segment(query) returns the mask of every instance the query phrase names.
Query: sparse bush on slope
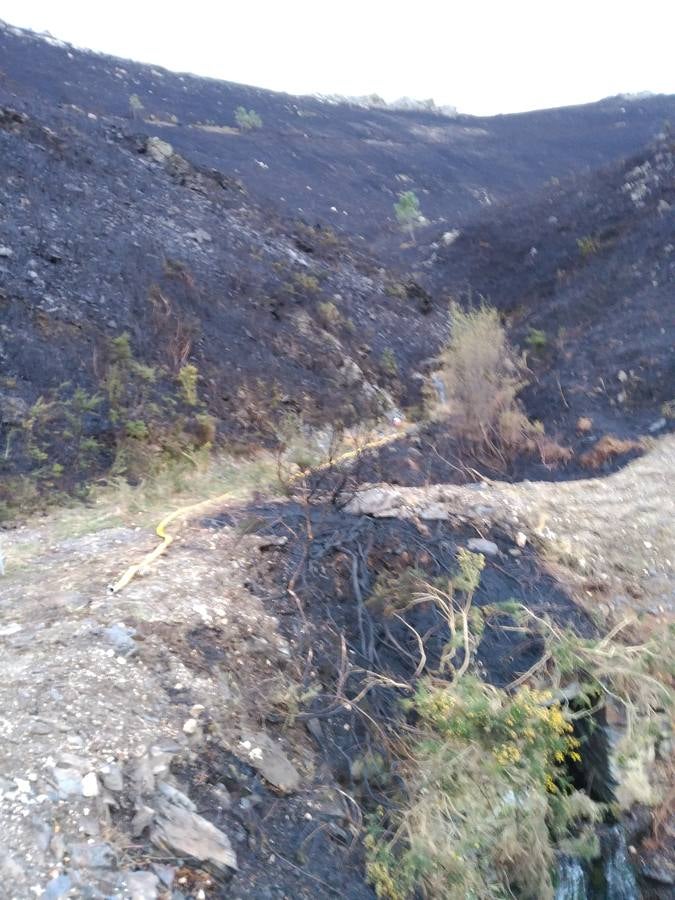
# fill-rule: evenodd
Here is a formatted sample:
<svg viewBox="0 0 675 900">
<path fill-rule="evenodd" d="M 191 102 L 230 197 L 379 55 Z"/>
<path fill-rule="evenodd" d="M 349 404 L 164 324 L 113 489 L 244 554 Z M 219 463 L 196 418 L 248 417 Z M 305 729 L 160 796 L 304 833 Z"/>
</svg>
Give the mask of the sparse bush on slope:
<svg viewBox="0 0 675 900">
<path fill-rule="evenodd" d="M 486 304 L 464 311 L 453 303 L 450 312 L 450 337 L 438 358 L 440 366 L 434 377 L 443 397 L 433 400 L 431 413 L 448 421 L 460 443 L 472 454 L 487 458 L 493 463 L 507 463 L 520 453 L 538 453 L 545 466 L 568 462 L 573 452 L 545 435 L 543 425 L 528 419 L 518 399 L 518 394 L 527 383 L 527 366 L 511 346 L 497 311 Z"/>
<path fill-rule="evenodd" d="M 250 131 L 260 129 L 263 123 L 259 114 L 253 109 L 246 110 L 243 106 L 238 106 L 234 115 L 237 126 L 243 131 Z"/>
<path fill-rule="evenodd" d="M 422 215 L 419 200 L 414 191 L 407 191 L 400 193 L 398 202 L 394 203 L 394 211 L 398 222 L 401 227 L 409 231 L 411 239 L 414 239 L 414 229 L 422 222 Z"/>
<path fill-rule="evenodd" d="M 391 751 L 395 759 L 388 805 L 377 809 L 370 817 L 366 839 L 368 876 L 379 897 L 400 900 L 421 896 L 441 900 L 502 900 L 517 897 L 527 900 L 553 900 L 558 854 L 593 859 L 600 853 L 595 826 L 606 810 L 572 784 L 568 765 L 580 763 L 586 747 L 574 734 L 573 720 L 589 715 L 606 700 L 626 709 L 633 733 L 652 733 L 655 723 L 673 706 L 667 667 L 660 661 L 654 641 L 634 646 L 618 641 L 619 627 L 602 639 L 586 639 L 537 616 L 515 601 L 478 607 L 471 604 L 484 566 L 484 556 L 460 549 L 457 572 L 446 581 L 425 582 L 418 571 L 398 585 L 404 592 L 383 584 L 378 590 L 379 602 L 385 615 L 402 617 L 417 604 L 433 604 L 446 622 L 449 636 L 436 670 L 429 671 L 426 640 L 419 634 L 420 664 L 428 673 L 410 686 L 411 698 L 402 701 L 409 717 Z M 500 627 L 500 622 L 511 630 L 519 629 L 541 643 L 543 653 L 530 670 L 504 689 L 483 682 L 474 664 L 474 654 L 485 627 Z M 577 705 L 572 709 L 567 698 L 571 689 Z M 395 591 L 395 606 L 386 599 Z"/>
<path fill-rule="evenodd" d="M 465 311 L 453 304 L 450 313 L 450 338 L 439 356 L 440 368 L 437 374 L 445 392 L 445 402 L 436 407 L 438 412 L 449 418 L 462 440 L 473 447 L 508 455 L 522 448 L 538 429 L 527 419 L 517 399 L 518 392 L 526 385 L 526 366 L 511 347 L 496 310 L 484 305 Z"/>
</svg>

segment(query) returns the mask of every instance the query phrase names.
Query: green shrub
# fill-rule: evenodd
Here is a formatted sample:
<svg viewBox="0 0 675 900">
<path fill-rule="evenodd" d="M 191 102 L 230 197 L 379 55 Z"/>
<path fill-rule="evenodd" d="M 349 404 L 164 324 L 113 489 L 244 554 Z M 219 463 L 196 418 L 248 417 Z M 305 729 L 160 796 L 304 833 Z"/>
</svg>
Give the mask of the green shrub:
<svg viewBox="0 0 675 900">
<path fill-rule="evenodd" d="M 141 420 L 134 420 L 125 422 L 125 430 L 128 437 L 135 440 L 144 441 L 148 439 L 149 435 L 149 430 L 147 424 Z"/>
<path fill-rule="evenodd" d="M 406 300 L 408 296 L 408 293 L 404 284 L 398 281 L 391 281 L 386 284 L 385 290 L 387 294 L 392 297 L 399 300 Z"/>
<path fill-rule="evenodd" d="M 474 449 L 502 457 L 508 456 L 520 450 L 531 449 L 541 430 L 527 419 L 516 397 L 525 384 L 526 366 L 511 347 L 496 310 L 484 304 L 464 312 L 453 303 L 450 312 L 450 338 L 439 356 L 440 368 L 436 375 L 443 388 L 446 401 L 433 404 L 434 408 L 448 419 L 460 439 Z"/>
<path fill-rule="evenodd" d="M 198 397 L 197 389 L 199 374 L 197 367 L 191 364 L 188 364 L 181 367 L 177 376 L 180 387 L 181 395 L 184 401 L 192 406 L 197 406 L 199 402 Z"/>
<path fill-rule="evenodd" d="M 414 229 L 420 224 L 422 217 L 419 199 L 413 191 L 406 191 L 399 194 L 399 199 L 394 205 L 394 211 L 398 222 L 401 227 L 409 231 L 411 237 L 414 241 Z"/>
<path fill-rule="evenodd" d="M 398 375 L 398 366 L 395 355 L 390 348 L 386 348 L 382 353 L 380 357 L 380 367 L 385 374 L 391 377 Z"/>
<path fill-rule="evenodd" d="M 457 572 L 445 582 L 419 584 L 420 572 L 394 586 L 381 584 L 379 604 L 383 610 L 382 599 L 394 588 L 398 598 L 387 614 L 400 617 L 417 604 L 434 604 L 447 624 L 449 638 L 441 654 L 438 671 L 419 680 L 411 698 L 402 702 L 409 715 L 409 724 L 394 749 L 398 789 L 387 810 L 379 807 L 369 818 L 366 838 L 367 874 L 379 897 L 400 900 L 421 896 L 450 900 L 502 900 L 514 896 L 539 900 L 553 899 L 553 872 L 556 852 L 570 850 L 592 856 L 598 851 L 593 827 L 602 811 L 584 795 L 572 789 L 564 769 L 567 760 L 579 761 L 579 741 L 572 735 L 573 725 L 551 690 L 521 685 L 514 692 L 484 683 L 470 668 L 487 617 L 505 614 L 499 607 L 473 608 L 473 600 L 485 562 L 483 555 L 459 550 Z M 401 587 L 410 589 L 407 605 L 402 603 Z"/>
<path fill-rule="evenodd" d="M 234 116 L 237 126 L 243 131 L 249 131 L 261 128 L 263 123 L 259 114 L 252 109 L 246 110 L 242 105 L 236 108 Z"/>
<path fill-rule="evenodd" d="M 302 272 L 294 274 L 293 279 L 295 285 L 298 289 L 307 293 L 317 293 L 320 289 L 320 284 L 316 276 Z"/>
<path fill-rule="evenodd" d="M 216 418 L 206 413 L 201 413 L 196 416 L 196 447 L 211 446 L 215 443 L 217 431 L 217 422 Z"/>
<path fill-rule="evenodd" d="M 458 551 L 458 572 L 445 583 L 423 584 L 423 574 L 415 570 L 410 577 L 379 584 L 377 604 L 383 615 L 401 618 L 413 605 L 433 603 L 447 622 L 450 638 L 442 654 L 440 669 L 419 679 L 410 698 L 402 702 L 410 717 L 393 749 L 397 788 L 387 804 L 369 815 L 366 838 L 367 874 L 379 897 L 400 900 L 421 896 L 443 900 L 506 900 L 515 896 L 527 900 L 553 900 L 554 870 L 558 853 L 592 859 L 600 852 L 595 827 L 605 810 L 572 785 L 566 765 L 580 762 L 584 749 L 573 733 L 572 717 L 591 715 L 605 700 L 624 705 L 626 721 L 641 735 L 666 732 L 653 726 L 655 718 L 669 722 L 674 699 L 670 686 L 673 633 L 634 646 L 619 642 L 620 625 L 602 639 L 583 638 L 535 614 L 515 601 L 473 609 L 472 602 L 484 561 L 481 555 Z M 505 689 L 484 683 L 471 665 L 486 620 L 495 628 L 502 617 L 542 646 L 540 660 Z M 565 698 L 571 686 L 577 705 L 572 713 Z"/>
<path fill-rule="evenodd" d="M 598 240 L 592 236 L 588 235 L 577 240 L 577 245 L 581 254 L 585 258 L 594 255 L 600 250 L 600 244 Z"/>
<path fill-rule="evenodd" d="M 326 326 L 330 326 L 334 327 L 340 324 L 342 317 L 336 305 L 331 301 L 318 302 L 317 311 L 321 322 Z"/>
<path fill-rule="evenodd" d="M 145 109 L 143 104 L 138 95 L 134 93 L 129 98 L 129 108 L 132 118 L 142 118 Z"/>
<path fill-rule="evenodd" d="M 530 328 L 524 343 L 534 351 L 543 351 L 548 345 L 548 338 L 546 332 L 542 330 L 534 328 Z"/>
</svg>

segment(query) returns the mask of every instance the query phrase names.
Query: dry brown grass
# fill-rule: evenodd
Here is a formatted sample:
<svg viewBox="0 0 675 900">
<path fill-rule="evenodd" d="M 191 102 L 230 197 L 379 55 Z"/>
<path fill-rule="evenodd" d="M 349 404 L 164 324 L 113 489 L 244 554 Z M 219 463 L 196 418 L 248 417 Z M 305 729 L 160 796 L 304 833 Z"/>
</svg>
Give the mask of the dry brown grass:
<svg viewBox="0 0 675 900">
<path fill-rule="evenodd" d="M 241 133 L 238 129 L 231 126 L 210 124 L 195 123 L 188 126 L 208 133 L 234 135 L 238 135 Z"/>
<path fill-rule="evenodd" d="M 621 439 L 612 435 L 605 435 L 589 450 L 580 456 L 580 460 L 583 466 L 590 469 L 596 469 L 601 467 L 604 463 L 617 457 L 635 451 L 643 452 L 644 448 L 643 444 L 639 441 L 628 439 Z"/>
<path fill-rule="evenodd" d="M 571 451 L 544 435 L 543 425 L 528 420 L 518 399 L 518 394 L 527 383 L 527 366 L 510 345 L 497 311 L 485 304 L 465 312 L 453 304 L 450 313 L 450 339 L 439 356 L 440 368 L 436 375 L 445 392 L 445 403 L 435 405 L 435 412 L 448 420 L 461 441 L 473 451 L 505 461 L 523 452 L 538 453 L 546 464 L 553 465 L 570 460 Z"/>
</svg>

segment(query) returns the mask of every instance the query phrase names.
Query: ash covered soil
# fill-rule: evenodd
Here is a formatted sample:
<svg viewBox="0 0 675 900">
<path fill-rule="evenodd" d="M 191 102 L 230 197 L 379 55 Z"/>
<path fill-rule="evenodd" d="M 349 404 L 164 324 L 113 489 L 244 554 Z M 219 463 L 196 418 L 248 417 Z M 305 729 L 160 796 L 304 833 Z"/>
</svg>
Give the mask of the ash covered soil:
<svg viewBox="0 0 675 900">
<path fill-rule="evenodd" d="M 0 182 L 0 425 L 4 505 L 24 506 L 50 494 L 76 491 L 112 470 L 130 474 L 120 449 L 145 421 L 155 420 L 150 443 L 175 456 L 200 442 L 200 415 L 210 416 L 220 443 L 274 443 L 282 420 L 298 415 L 310 424 L 355 422 L 390 405 L 420 407 L 423 378 L 446 336 L 448 300 L 482 295 L 504 312 L 535 376 L 524 397 L 528 412 L 564 442 L 572 442 L 577 416 L 591 416 L 599 435 L 610 431 L 635 437 L 661 418 L 660 408 L 672 398 L 672 145 L 667 136 L 645 151 L 675 112 L 673 97 L 615 98 L 587 106 L 486 119 L 375 109 L 295 97 L 160 70 L 82 51 L 2 25 L 0 32 L 0 142 L 5 171 Z M 112 400 L 113 342 L 125 333 L 149 384 L 131 384 L 124 410 Z M 427 220 L 416 245 L 404 240 L 391 208 L 400 190 L 415 190 Z M 181 367 L 196 366 L 199 407 L 186 403 L 177 386 Z M 245 133 L 232 126 L 238 104 L 259 112 L 263 128 Z M 132 93 L 144 105 L 141 116 L 129 114 Z M 543 333 L 543 344 L 528 345 L 533 330 Z"/>
<path fill-rule="evenodd" d="M 3 822 L 0 870 L 16 896 L 131 897 L 237 897 L 374 897 L 363 876 L 361 818 L 379 794 L 359 761 L 374 747 L 373 718 L 387 731 L 395 730 L 401 711 L 391 691 L 373 690 L 365 702 L 352 702 L 372 668 L 398 680 L 412 678 L 420 659 L 410 629 L 373 603 L 377 578 L 401 576 L 413 566 L 431 578 L 452 572 L 457 549 L 487 540 L 487 565 L 476 600 L 479 605 L 517 598 L 534 611 L 589 636 L 639 609 L 650 631 L 672 622 L 672 512 L 662 501 L 673 467 L 672 439 L 662 439 L 655 449 L 611 477 L 560 485 L 523 484 L 411 490 L 383 486 L 349 494 L 347 509 L 301 490 L 292 501 L 264 501 L 219 510 L 181 530 L 169 551 L 118 595 L 108 585 L 155 543 L 151 532 L 132 523 L 107 528 L 103 509 L 90 524 L 55 516 L 19 528 L 5 544 L 7 561 L 0 606 L 3 663 L 0 777 Z M 541 650 L 532 637 L 488 626 L 477 653 L 479 671 L 501 686 L 528 669 Z M 445 641 L 442 625 L 432 608 L 412 612 L 409 624 L 426 634 L 430 668 Z M 664 862 L 659 850 L 643 848 L 636 859 L 639 872 Z"/>
<path fill-rule="evenodd" d="M 531 372 L 523 407 L 569 455 L 557 462 L 537 453 L 500 467 L 469 452 L 446 423 L 424 423 L 344 470 L 306 479 L 283 502 L 258 497 L 176 528 L 172 547 L 118 594 L 108 587 L 157 543 L 145 519 L 111 498 L 9 524 L 0 534 L 0 644 L 4 675 L 0 688 L 0 877 L 15 898 L 212 898 L 375 897 L 364 876 L 363 815 L 382 798 L 361 762 L 373 747 L 372 720 L 391 734 L 403 714 L 389 691 L 372 690 L 365 703 L 353 703 L 373 667 L 394 680 L 419 677 L 417 645 L 408 626 L 383 615 L 373 597 L 378 580 L 417 568 L 431 578 L 452 572 L 457 550 L 479 539 L 488 556 L 477 604 L 515 599 L 586 636 L 638 612 L 646 635 L 668 627 L 673 613 L 673 309 L 673 140 L 662 123 L 675 115 L 675 97 L 613 98 L 588 106 L 487 119 L 363 108 L 206 80 L 85 52 L 0 25 L 0 512 L 28 508 L 101 479 L 127 475 L 119 441 L 140 440 L 144 421 L 196 437 L 177 444 L 177 455 L 194 454 L 205 415 L 216 432 L 203 442 L 250 451 L 276 442 L 288 416 L 315 428 L 366 419 L 387 409 L 419 415 L 435 356 L 447 336 L 447 303 L 485 298 L 498 307 Z M 541 648 L 528 637 L 489 626 L 478 649 L 478 670 L 495 685 L 505 685 L 531 665 Z M 395 225 L 391 204 L 407 189 L 417 192 L 427 221 L 412 244 Z M 662 897 L 647 874 L 669 866 L 660 844 L 638 845 L 634 861 L 647 896 Z M 408 623 L 429 635 L 430 670 L 447 636 L 432 609 L 418 609 Z M 233 126 L 238 105 L 257 110 L 264 126 L 246 134 Z M 196 402 L 180 372 L 194 365 Z M 128 112 L 132 93 L 143 103 L 141 117 Z M 609 437 L 614 452 L 596 450 Z"/>
</svg>

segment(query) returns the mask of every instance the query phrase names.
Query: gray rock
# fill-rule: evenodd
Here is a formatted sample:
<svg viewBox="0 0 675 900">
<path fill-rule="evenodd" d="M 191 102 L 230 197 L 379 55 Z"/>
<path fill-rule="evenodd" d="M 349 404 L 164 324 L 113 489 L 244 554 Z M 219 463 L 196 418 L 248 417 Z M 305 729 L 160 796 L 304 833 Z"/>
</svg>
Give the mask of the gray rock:
<svg viewBox="0 0 675 900">
<path fill-rule="evenodd" d="M 116 853 L 113 848 L 109 843 L 104 842 L 84 843 L 75 843 L 69 847 L 69 851 L 72 865 L 76 868 L 111 868 L 115 866 L 117 861 Z"/>
<path fill-rule="evenodd" d="M 53 771 L 53 779 L 56 787 L 61 797 L 67 797 L 73 795 L 82 795 L 82 778 L 81 774 L 77 769 L 69 768 L 55 768 Z"/>
<path fill-rule="evenodd" d="M 155 789 L 155 778 L 152 762 L 148 756 L 145 756 L 129 765 L 129 777 L 132 793 L 137 798 L 152 795 Z"/>
<path fill-rule="evenodd" d="M 499 553 L 499 549 L 496 543 L 482 538 L 473 538 L 468 540 L 467 545 L 468 549 L 474 552 L 481 553 L 487 556 L 495 556 Z"/>
<path fill-rule="evenodd" d="M 87 815 L 84 815 L 79 819 L 78 830 L 89 837 L 99 837 L 101 833 L 101 827 L 98 815 L 94 814 Z"/>
<path fill-rule="evenodd" d="M 190 232 L 187 232 L 185 236 L 195 241 L 199 244 L 212 242 L 212 236 L 208 232 L 201 228 L 195 230 Z"/>
<path fill-rule="evenodd" d="M 67 895 L 73 885 L 71 877 L 66 874 L 61 874 L 50 881 L 46 886 L 41 896 L 41 900 L 57 900 Z"/>
<path fill-rule="evenodd" d="M 16 785 L 13 781 L 6 778 L 0 775 L 0 796 L 6 793 L 13 793 L 16 789 Z"/>
<path fill-rule="evenodd" d="M 240 755 L 247 763 L 258 771 L 265 780 L 282 793 L 289 793 L 298 789 L 300 782 L 300 776 L 279 745 L 264 733 L 252 733 L 243 735 L 239 747 Z"/>
<path fill-rule="evenodd" d="M 156 815 L 150 838 L 157 847 L 180 856 L 190 856 L 207 863 L 222 872 L 229 869 L 237 870 L 237 859 L 227 835 L 198 814 L 173 804 L 161 796 L 156 805 Z"/>
<path fill-rule="evenodd" d="M 9 258 L 13 257 L 14 253 L 12 249 L 5 245 L 0 245 L 0 258 Z"/>
<path fill-rule="evenodd" d="M 158 876 L 149 871 L 134 871 L 125 874 L 124 879 L 130 900 L 156 900 L 158 895 L 159 881 Z"/>
<path fill-rule="evenodd" d="M 307 730 L 321 746 L 324 739 L 323 729 L 320 720 L 317 718 L 313 717 L 305 720 L 305 726 Z"/>
<path fill-rule="evenodd" d="M 137 648 L 134 640 L 135 630 L 124 625 L 124 623 L 116 623 L 104 629 L 103 634 L 105 640 L 111 644 L 119 655 L 127 656 L 133 654 Z"/>
<path fill-rule="evenodd" d="M 72 753 L 68 751 L 62 751 L 57 758 L 57 767 L 67 769 L 75 769 L 81 773 L 84 774 L 92 770 L 92 764 L 89 758 Z"/>
<path fill-rule="evenodd" d="M 152 867 L 163 885 L 170 887 L 174 880 L 176 872 L 176 868 L 173 866 L 162 864 L 154 863 Z"/>
<path fill-rule="evenodd" d="M 10 395 L 4 392 L 0 392 L 0 422 L 7 425 L 18 425 L 22 424 L 29 414 L 29 406 L 22 398 Z"/>
<path fill-rule="evenodd" d="M 651 881 L 661 884 L 670 886 L 675 885 L 675 865 L 663 855 L 654 857 L 644 861 L 640 865 L 640 871 L 643 876 Z"/>
<path fill-rule="evenodd" d="M 222 809 L 230 809 L 232 805 L 232 797 L 224 785 L 218 784 L 211 788 L 210 795 L 216 805 Z"/>
<path fill-rule="evenodd" d="M 0 845 L 0 883 L 7 885 L 21 882 L 25 876 L 25 869 L 21 862 L 14 856 L 2 845 Z"/>
<path fill-rule="evenodd" d="M 52 836 L 49 848 L 50 852 L 56 861 L 60 862 L 66 852 L 66 846 L 64 837 L 62 833 L 58 832 Z"/>
<path fill-rule="evenodd" d="M 174 151 L 171 144 L 157 137 L 149 137 L 146 142 L 146 152 L 150 158 L 159 163 L 164 163 L 173 155 Z"/>
<path fill-rule="evenodd" d="M 35 720 L 30 726 L 30 731 L 32 734 L 43 735 L 50 734 L 54 730 L 55 726 L 54 724 L 44 720 Z"/>
<path fill-rule="evenodd" d="M 161 782 L 158 786 L 159 793 L 170 802 L 185 809 L 192 812 L 196 812 L 197 808 L 195 804 L 181 791 L 166 782 Z"/>
<path fill-rule="evenodd" d="M 101 779 L 105 788 L 110 791 L 119 792 L 123 790 L 123 777 L 121 768 L 115 763 L 105 765 L 100 771 Z"/>
<path fill-rule="evenodd" d="M 92 771 L 87 773 L 82 780 L 82 796 L 90 798 L 98 796 L 99 788 L 98 780 L 95 772 Z"/>
<path fill-rule="evenodd" d="M 32 820 L 34 831 L 34 839 L 36 847 L 43 853 L 46 853 L 49 849 L 53 834 L 52 827 L 45 821 L 33 815 Z"/>
<path fill-rule="evenodd" d="M 183 746 L 175 740 L 171 738 L 161 738 L 153 744 L 150 750 L 151 754 L 155 756 L 159 753 L 174 755 L 182 750 Z"/>
<path fill-rule="evenodd" d="M 154 819 L 155 813 L 154 809 L 144 805 L 138 808 L 131 822 L 131 833 L 133 837 L 139 837 L 145 830 L 145 829 L 151 826 Z"/>
</svg>

